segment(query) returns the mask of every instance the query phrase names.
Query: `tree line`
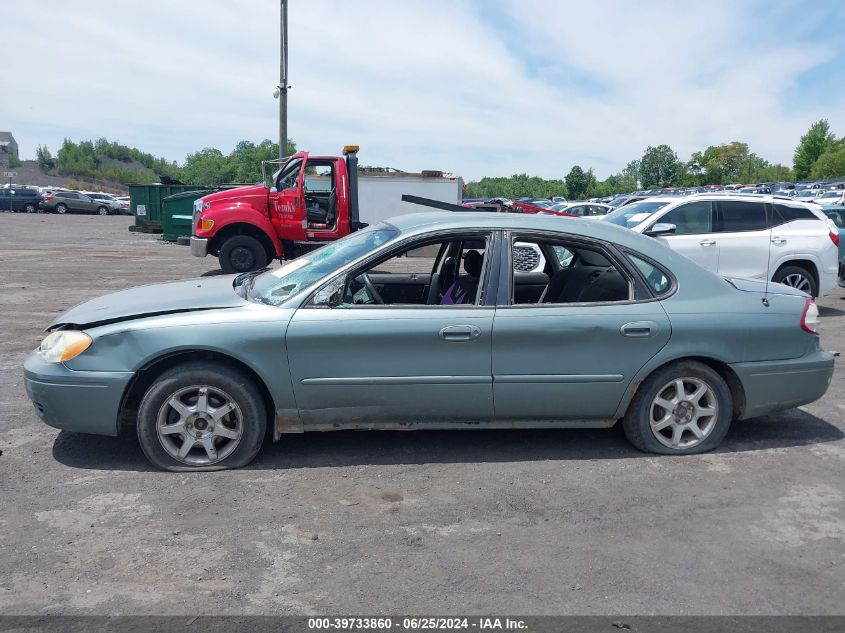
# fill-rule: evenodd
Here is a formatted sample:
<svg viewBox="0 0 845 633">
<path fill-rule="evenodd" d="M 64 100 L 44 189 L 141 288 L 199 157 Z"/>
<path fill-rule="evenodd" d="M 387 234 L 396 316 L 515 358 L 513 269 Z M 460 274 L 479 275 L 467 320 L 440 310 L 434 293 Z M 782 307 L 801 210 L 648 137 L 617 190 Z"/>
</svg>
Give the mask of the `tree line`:
<svg viewBox="0 0 845 633">
<path fill-rule="evenodd" d="M 510 177 L 487 177 L 468 183 L 465 189 L 465 197 L 495 197 L 514 198 L 522 196 L 544 198 L 562 196 L 572 199 L 584 199 L 659 187 L 692 187 L 710 184 L 756 183 L 845 177 L 845 137 L 838 138 L 831 132 L 828 120 L 821 120 L 812 124 L 795 149 L 792 167 L 771 163 L 751 151 L 747 143 L 735 141 L 694 152 L 687 161 L 682 161 L 671 147 L 665 144 L 647 147 L 641 158 L 629 162 L 624 169 L 602 181 L 596 178 L 591 167 L 585 170 L 579 165 L 573 166 L 563 179 L 545 179 L 521 173 Z"/>
<path fill-rule="evenodd" d="M 827 119 L 812 124 L 795 149 L 792 167 L 770 163 L 751 151 L 747 143 L 735 141 L 694 152 L 687 161 L 681 161 L 674 150 L 666 144 L 647 147 L 641 158 L 629 162 L 620 172 L 598 181 L 592 169 L 574 165 L 562 179 L 546 179 L 522 173 L 507 177 L 485 177 L 466 185 L 464 196 L 513 198 L 525 196 L 544 198 L 559 196 L 575 199 L 607 196 L 642 189 L 672 186 L 686 187 L 716 184 L 768 182 L 845 177 L 845 137 L 838 138 L 832 133 Z M 182 165 L 122 144 L 100 138 L 76 142 L 65 139 L 54 157 L 46 146 L 39 145 L 36 151 L 37 162 L 45 172 L 102 179 L 127 184 L 148 184 L 159 181 L 164 177 L 195 185 L 217 185 L 227 183 L 254 183 L 262 180 L 261 163 L 278 158 L 278 144 L 266 139 L 257 144 L 246 140 L 240 141 L 229 154 L 215 148 L 205 148 L 187 155 Z M 296 152 L 296 144 L 288 139 L 287 154 Z"/>
</svg>

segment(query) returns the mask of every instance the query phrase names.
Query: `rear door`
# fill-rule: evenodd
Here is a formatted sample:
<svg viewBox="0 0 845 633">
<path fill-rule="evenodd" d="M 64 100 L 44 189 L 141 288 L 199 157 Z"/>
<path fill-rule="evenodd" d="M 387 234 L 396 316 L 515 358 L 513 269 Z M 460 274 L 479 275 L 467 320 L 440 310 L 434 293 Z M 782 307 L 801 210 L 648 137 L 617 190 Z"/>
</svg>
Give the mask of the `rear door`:
<svg viewBox="0 0 845 633">
<path fill-rule="evenodd" d="M 644 286 L 636 273 L 614 256 L 600 243 L 574 245 L 564 239 L 541 239 L 525 236 L 516 238 L 523 242 L 542 243 L 547 250 L 577 252 L 576 261 L 560 256 L 560 262 L 569 264 L 556 273 L 582 280 L 577 285 L 599 284 L 612 278 L 617 282 L 617 294 L 601 297 L 582 291 L 573 302 L 564 292 L 550 302 L 520 302 L 513 292 L 497 307 L 493 330 L 492 368 L 496 423 L 518 423 L 597 420 L 610 421 L 636 372 L 668 342 L 671 331 L 669 320 L 660 303 L 650 297 L 646 301 L 638 291 Z M 517 285 L 515 275 L 509 287 Z"/>
<path fill-rule="evenodd" d="M 653 221 L 650 226 L 659 223 L 675 224 L 676 230 L 674 234 L 658 237 L 674 250 L 682 254 L 703 267 L 715 273 L 718 269 L 720 254 L 720 248 L 713 234 L 714 209 L 712 202 L 699 200 L 689 202 L 674 208 Z"/>
<path fill-rule="evenodd" d="M 719 252 L 718 275 L 726 276 L 755 279 L 765 279 L 770 255 L 770 248 L 772 231 L 768 222 L 766 205 L 762 200 L 751 200 L 738 201 L 726 200 L 717 202 L 717 217 L 714 229 L 714 236 L 718 244 Z"/>
</svg>

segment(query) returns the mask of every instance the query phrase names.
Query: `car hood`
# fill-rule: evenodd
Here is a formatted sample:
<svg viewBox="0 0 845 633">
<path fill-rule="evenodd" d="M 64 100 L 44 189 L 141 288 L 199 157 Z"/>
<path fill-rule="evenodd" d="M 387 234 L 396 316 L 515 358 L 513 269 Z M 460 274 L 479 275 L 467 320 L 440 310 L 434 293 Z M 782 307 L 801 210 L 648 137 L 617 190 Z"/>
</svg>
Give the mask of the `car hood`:
<svg viewBox="0 0 845 633">
<path fill-rule="evenodd" d="M 241 201 L 250 198 L 257 198 L 266 199 L 269 193 L 269 189 L 263 184 L 258 184 L 222 190 L 202 197 L 203 203 L 211 203 L 234 199 Z"/>
<path fill-rule="evenodd" d="M 787 295 L 809 297 L 807 293 L 794 287 L 779 283 L 773 282 L 766 283 L 765 281 L 741 278 L 724 277 L 728 282 L 739 290 L 746 292 L 750 292 L 762 294 L 772 294 Z"/>
<path fill-rule="evenodd" d="M 63 313 L 47 329 L 72 327 L 83 329 L 118 322 L 160 315 L 204 310 L 234 308 L 250 303 L 235 292 L 232 285 L 233 275 L 226 275 L 218 277 L 194 279 L 136 287 L 105 295 L 80 304 Z"/>
</svg>

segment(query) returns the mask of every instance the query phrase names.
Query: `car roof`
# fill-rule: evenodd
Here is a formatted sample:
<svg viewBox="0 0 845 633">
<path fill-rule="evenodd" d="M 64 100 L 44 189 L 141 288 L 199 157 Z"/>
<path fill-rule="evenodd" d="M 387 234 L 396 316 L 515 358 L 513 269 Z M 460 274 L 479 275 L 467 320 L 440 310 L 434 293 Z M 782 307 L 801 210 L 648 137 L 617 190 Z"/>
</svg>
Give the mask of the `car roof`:
<svg viewBox="0 0 845 633">
<path fill-rule="evenodd" d="M 548 231 L 582 236 L 610 242 L 644 251 L 649 250 L 656 244 L 661 251 L 666 248 L 661 242 L 640 235 L 628 229 L 606 222 L 597 222 L 574 217 L 563 217 L 552 215 L 484 212 L 470 211 L 466 212 L 427 212 L 411 213 L 387 219 L 386 222 L 400 230 L 406 236 L 425 233 L 436 228 L 440 230 L 489 229 L 529 231 L 533 230 Z"/>
</svg>

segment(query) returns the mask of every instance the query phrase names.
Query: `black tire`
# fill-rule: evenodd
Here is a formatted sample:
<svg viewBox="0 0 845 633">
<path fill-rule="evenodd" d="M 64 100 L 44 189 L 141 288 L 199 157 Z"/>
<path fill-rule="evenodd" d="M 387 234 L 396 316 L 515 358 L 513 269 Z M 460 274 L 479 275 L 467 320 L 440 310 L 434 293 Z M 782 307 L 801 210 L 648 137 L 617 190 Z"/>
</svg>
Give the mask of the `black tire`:
<svg viewBox="0 0 845 633">
<path fill-rule="evenodd" d="M 628 440 L 641 451 L 661 454 L 680 455 L 703 453 L 714 449 L 722 442 L 730 427 L 733 416 L 733 399 L 730 389 L 722 377 L 709 366 L 693 361 L 680 361 L 658 369 L 645 379 L 638 389 L 629 406 L 623 421 L 623 429 Z M 687 448 L 673 448 L 662 443 L 657 438 L 658 431 L 652 431 L 651 423 L 653 403 L 671 381 L 688 378 L 706 384 L 712 395 L 718 408 L 716 414 L 712 416 L 713 425 L 706 436 L 696 444 Z M 684 437 L 690 437 L 692 431 L 684 431 Z"/>
<path fill-rule="evenodd" d="M 36 211 L 36 206 L 32 203 L 26 203 L 24 206 L 24 211 L 27 213 L 35 213 Z"/>
<path fill-rule="evenodd" d="M 818 297 L 818 287 L 814 275 L 806 269 L 800 266 L 787 265 L 779 268 L 773 276 L 772 281 L 778 283 L 783 283 L 798 288 L 807 292 L 813 297 Z"/>
<path fill-rule="evenodd" d="M 267 254 L 261 242 L 251 236 L 237 235 L 229 238 L 225 241 L 219 251 L 218 257 L 220 262 L 220 266 L 224 273 L 242 273 L 261 269 L 267 265 Z"/>
<path fill-rule="evenodd" d="M 55 208 L 55 212 L 59 214 L 66 214 L 68 210 L 67 206 L 61 203 L 57 204 Z"/>
<path fill-rule="evenodd" d="M 267 412 L 263 398 L 253 381 L 235 369 L 222 364 L 199 361 L 190 361 L 176 366 L 163 373 L 149 388 L 141 400 L 137 418 L 137 435 L 142 449 L 149 462 L 159 469 L 176 472 L 224 470 L 246 466 L 255 458 L 265 437 L 267 424 Z M 193 386 L 203 386 L 226 393 L 240 409 L 242 428 L 240 438 L 230 454 L 219 461 L 203 465 L 189 465 L 171 455 L 164 447 L 157 430 L 158 416 L 174 395 Z M 203 447 L 197 445 L 196 451 Z"/>
<path fill-rule="evenodd" d="M 104 206 L 100 206 L 97 210 L 98 215 L 102 216 L 106 216 L 109 215 L 109 210 L 108 208 Z"/>
</svg>

